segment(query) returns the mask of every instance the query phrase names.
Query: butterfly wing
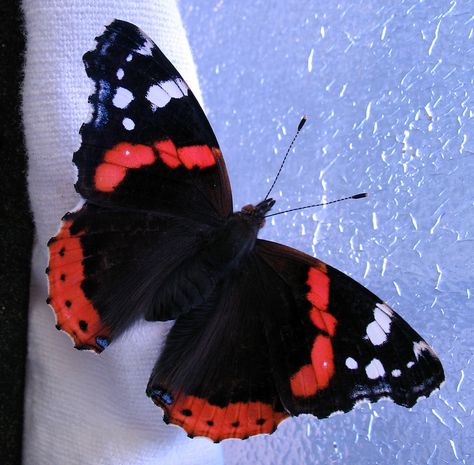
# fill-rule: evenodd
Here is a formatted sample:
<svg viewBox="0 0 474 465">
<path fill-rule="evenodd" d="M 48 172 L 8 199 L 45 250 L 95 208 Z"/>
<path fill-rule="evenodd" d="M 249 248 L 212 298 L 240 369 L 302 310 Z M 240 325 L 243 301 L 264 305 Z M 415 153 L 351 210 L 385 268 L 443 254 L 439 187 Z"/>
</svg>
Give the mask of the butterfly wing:
<svg viewBox="0 0 474 465">
<path fill-rule="evenodd" d="M 95 91 L 89 99 L 93 108 L 92 119 L 81 127 L 82 145 L 72 158 L 78 169 L 77 191 L 86 199 L 98 205 L 156 211 L 211 222 L 217 218 L 226 217 L 232 210 L 231 190 L 224 161 L 214 134 L 204 113 L 192 92 L 178 72 L 155 44 L 137 26 L 115 19 L 96 40 L 96 48 L 84 55 L 87 74 L 95 82 Z"/>
<path fill-rule="evenodd" d="M 259 240 L 257 246 L 261 270 L 261 285 L 267 298 L 266 307 L 272 307 L 272 314 L 265 317 L 265 326 L 278 393 L 284 406 L 291 414 L 310 413 L 322 419 L 335 412 L 351 410 L 359 400 L 375 401 L 386 396 L 402 406 L 411 407 L 421 396 L 427 396 L 443 382 L 444 376 L 442 365 L 431 347 L 398 315 L 386 304 L 357 282 L 335 269 L 312 257 L 280 244 Z"/>
<path fill-rule="evenodd" d="M 227 438 L 245 438 L 251 435 L 273 432 L 279 422 L 288 416 L 282 406 L 273 380 L 271 362 L 262 321 L 260 294 L 254 291 L 258 270 L 252 260 L 239 273 L 235 273 L 222 283 L 205 305 L 196 308 L 178 318 L 168 336 L 162 353 L 151 375 L 146 392 L 157 405 L 165 409 L 164 421 L 183 427 L 190 436 L 206 436 L 217 442 Z"/>
<path fill-rule="evenodd" d="M 78 211 L 66 215 L 59 232 L 49 243 L 50 259 L 48 270 L 50 288 L 48 301 L 56 313 L 58 329 L 64 329 L 74 340 L 76 347 L 100 351 L 134 319 L 142 315 L 157 320 L 173 319 L 186 308 L 170 305 L 165 308 L 157 303 L 157 292 L 171 270 L 199 249 L 199 240 L 231 213 L 232 197 L 224 161 L 209 123 L 193 94 L 177 71 L 153 42 L 134 25 L 115 19 L 97 40 L 96 48 L 84 55 L 87 74 L 95 82 L 95 91 L 90 99 L 93 111 L 91 120 L 81 128 L 82 143 L 73 160 L 79 170 L 76 188 L 86 202 Z M 169 304 L 175 291 L 172 283 L 164 300 Z"/>
<path fill-rule="evenodd" d="M 429 395 L 445 379 L 441 363 L 426 342 L 400 317 L 368 290 L 340 272 L 305 254 L 281 245 L 259 240 L 255 252 L 239 271 L 228 277 L 205 305 L 179 317 L 171 331 L 148 384 L 147 393 L 165 412 L 165 421 L 181 426 L 192 436 L 206 436 L 216 441 L 228 438 L 245 438 L 251 435 L 272 432 L 287 415 L 310 413 L 322 419 L 337 411 L 349 411 L 359 400 L 375 401 L 383 397 L 391 397 L 399 405 L 412 406 L 419 397 Z"/>
<path fill-rule="evenodd" d="M 121 209 L 104 208 L 86 202 L 79 210 L 65 215 L 58 234 L 49 241 L 50 260 L 48 268 L 49 290 L 48 302 L 54 309 L 57 321 L 57 328 L 66 331 L 79 349 L 91 349 L 99 352 L 105 348 L 112 339 L 136 319 L 153 311 L 154 319 L 164 320 L 173 318 L 186 308 L 158 307 L 157 297 L 171 271 L 186 259 L 193 255 L 200 247 L 200 238 L 209 231 L 209 227 L 179 217 L 161 216 L 154 213 L 128 212 L 126 216 Z"/>
</svg>

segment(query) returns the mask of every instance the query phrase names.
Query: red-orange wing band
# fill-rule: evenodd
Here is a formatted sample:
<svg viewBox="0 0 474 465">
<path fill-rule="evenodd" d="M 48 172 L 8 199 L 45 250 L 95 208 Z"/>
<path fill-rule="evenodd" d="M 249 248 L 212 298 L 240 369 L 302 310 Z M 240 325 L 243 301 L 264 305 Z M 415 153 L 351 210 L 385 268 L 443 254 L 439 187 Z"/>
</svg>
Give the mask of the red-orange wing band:
<svg viewBox="0 0 474 465">
<path fill-rule="evenodd" d="M 152 398 L 154 402 L 164 410 L 164 421 L 182 427 L 190 437 L 203 436 L 210 438 L 215 442 L 231 438 L 245 439 L 251 436 L 259 434 L 270 434 L 274 432 L 280 422 L 290 415 L 274 405 L 256 401 L 243 401 L 230 403 L 224 406 L 213 405 L 206 399 L 190 395 L 165 393 L 163 390 L 156 389 Z M 165 399 L 169 401 L 173 399 L 171 403 L 166 403 Z"/>
<path fill-rule="evenodd" d="M 110 329 L 102 322 L 98 312 L 94 305 L 86 296 L 80 284 L 84 281 L 84 269 L 83 264 L 84 256 L 81 241 L 82 233 L 72 234 L 71 230 L 72 220 L 66 220 L 62 222 L 60 230 L 56 236 L 49 241 L 48 245 L 50 253 L 50 259 L 47 271 L 49 282 L 49 296 L 47 301 L 55 312 L 57 329 L 65 331 L 72 339 L 76 348 L 81 349 L 89 349 L 99 353 L 107 346 L 110 340 Z"/>
</svg>

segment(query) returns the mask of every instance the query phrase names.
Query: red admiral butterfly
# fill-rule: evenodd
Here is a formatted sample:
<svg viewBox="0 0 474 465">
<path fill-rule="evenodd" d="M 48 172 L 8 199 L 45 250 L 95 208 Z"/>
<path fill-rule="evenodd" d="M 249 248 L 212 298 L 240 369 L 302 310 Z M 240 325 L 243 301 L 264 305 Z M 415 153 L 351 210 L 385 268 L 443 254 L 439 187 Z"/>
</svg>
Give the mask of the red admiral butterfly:
<svg viewBox="0 0 474 465">
<path fill-rule="evenodd" d="M 274 202 L 271 198 L 233 213 L 231 190 L 222 153 L 206 117 L 185 81 L 156 45 L 133 24 L 115 20 L 97 40 L 97 47 L 83 56 L 88 76 L 95 82 L 95 91 L 90 98 L 93 108 L 92 119 L 81 128 L 82 145 L 72 158 L 78 169 L 77 191 L 86 200 L 78 210 L 65 214 L 59 233 L 49 241 L 49 302 L 57 315 L 57 328 L 68 332 L 77 348 L 100 352 L 139 317 L 153 321 L 176 320 L 148 382 L 146 394 L 165 411 L 164 420 L 183 427 L 190 436 L 206 436 L 216 441 L 272 432 L 285 417 L 309 413 L 322 419 L 337 411 L 349 411 L 360 400 L 374 401 L 387 396 L 402 406 L 411 407 L 419 397 L 429 395 L 445 379 L 441 363 L 429 345 L 387 305 L 360 284 L 321 261 L 286 246 L 256 238 Z"/>
</svg>

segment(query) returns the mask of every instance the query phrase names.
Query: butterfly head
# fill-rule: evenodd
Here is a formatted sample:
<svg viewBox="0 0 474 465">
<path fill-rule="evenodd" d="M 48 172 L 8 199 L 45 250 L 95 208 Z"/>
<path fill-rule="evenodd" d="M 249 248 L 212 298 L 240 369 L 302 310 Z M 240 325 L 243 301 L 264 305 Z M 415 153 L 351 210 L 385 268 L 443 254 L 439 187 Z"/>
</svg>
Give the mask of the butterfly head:
<svg viewBox="0 0 474 465">
<path fill-rule="evenodd" d="M 243 207 L 240 213 L 243 216 L 257 223 L 258 227 L 261 228 L 265 225 L 265 216 L 271 209 L 275 203 L 275 199 L 268 198 L 255 205 L 250 204 Z"/>
</svg>

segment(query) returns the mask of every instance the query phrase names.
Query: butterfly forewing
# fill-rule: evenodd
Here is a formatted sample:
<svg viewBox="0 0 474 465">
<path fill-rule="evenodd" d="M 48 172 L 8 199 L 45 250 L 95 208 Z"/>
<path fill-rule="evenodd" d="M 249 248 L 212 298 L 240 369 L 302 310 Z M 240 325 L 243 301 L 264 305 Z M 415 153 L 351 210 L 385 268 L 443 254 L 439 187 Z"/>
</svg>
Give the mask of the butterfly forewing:
<svg viewBox="0 0 474 465">
<path fill-rule="evenodd" d="M 279 394 L 286 409 L 293 414 L 308 413 L 324 418 L 337 411 L 348 411 L 360 400 L 375 401 L 386 396 L 403 406 L 412 406 L 419 397 L 429 395 L 445 379 L 440 361 L 429 345 L 397 314 L 377 297 L 351 278 L 318 260 L 287 247 L 266 241 L 258 241 L 257 252 L 263 263 L 261 282 L 267 296 L 285 295 L 285 300 L 270 298 L 264 308 L 272 308 L 272 314 L 265 317 L 265 325 Z"/>
<path fill-rule="evenodd" d="M 197 219 L 201 222 L 212 222 L 217 217 L 226 217 L 232 210 L 231 192 L 224 161 L 215 137 L 207 119 L 192 92 L 178 72 L 153 42 L 134 25 L 116 19 L 98 39 L 96 49 L 86 53 L 84 59 L 88 76 L 95 82 L 95 91 L 90 99 L 93 109 L 92 119 L 81 128 L 82 144 L 73 159 L 78 168 L 77 190 L 85 198 L 97 204 L 155 211 Z"/>
</svg>

